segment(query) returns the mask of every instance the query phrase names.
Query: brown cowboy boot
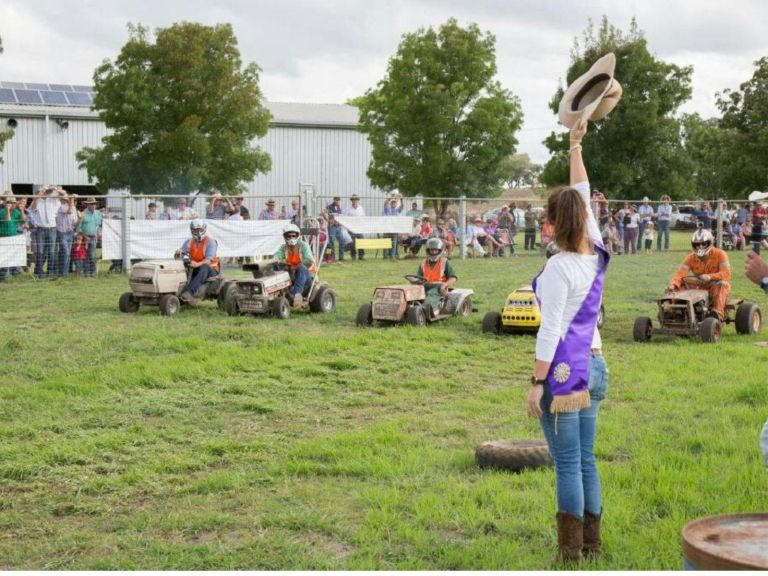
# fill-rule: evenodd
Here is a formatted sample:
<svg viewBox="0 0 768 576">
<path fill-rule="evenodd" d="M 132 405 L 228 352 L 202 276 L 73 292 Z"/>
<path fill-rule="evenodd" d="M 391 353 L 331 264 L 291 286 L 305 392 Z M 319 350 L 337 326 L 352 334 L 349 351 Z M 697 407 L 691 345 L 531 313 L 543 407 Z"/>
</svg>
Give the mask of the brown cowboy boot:
<svg viewBox="0 0 768 576">
<path fill-rule="evenodd" d="M 583 527 L 583 541 L 582 554 L 586 557 L 596 558 L 600 556 L 602 551 L 602 544 L 600 532 L 601 519 L 602 515 L 602 509 L 600 515 L 595 515 L 589 512 L 585 512 Z"/>
<path fill-rule="evenodd" d="M 583 543 L 583 524 L 581 519 L 568 513 L 562 512 L 558 512 L 556 516 L 557 520 L 558 538 L 558 559 L 567 562 L 575 562 L 581 560 Z"/>
</svg>

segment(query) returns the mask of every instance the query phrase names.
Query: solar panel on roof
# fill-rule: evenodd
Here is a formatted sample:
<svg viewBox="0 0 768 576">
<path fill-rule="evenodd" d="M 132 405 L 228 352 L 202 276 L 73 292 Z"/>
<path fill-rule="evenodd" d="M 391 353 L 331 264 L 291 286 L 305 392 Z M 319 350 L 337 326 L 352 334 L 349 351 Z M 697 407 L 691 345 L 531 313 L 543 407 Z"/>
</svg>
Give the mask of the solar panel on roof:
<svg viewBox="0 0 768 576">
<path fill-rule="evenodd" d="M 1 84 L 2 88 L 13 89 L 24 89 L 25 87 L 26 86 L 22 83 L 16 82 L 2 82 Z"/>
<path fill-rule="evenodd" d="M 42 99 L 38 90 L 22 90 L 16 89 L 15 93 L 19 103 L 28 104 L 42 104 Z"/>
<path fill-rule="evenodd" d="M 0 103 L 16 103 L 16 99 L 12 89 L 0 88 Z"/>
<path fill-rule="evenodd" d="M 65 95 L 71 105 L 82 106 L 91 106 L 91 99 L 89 94 L 80 92 L 72 92 L 70 93 L 65 93 Z"/>
<path fill-rule="evenodd" d="M 65 96 L 64 92 L 56 91 L 40 91 L 43 101 L 47 104 L 52 104 L 54 105 L 59 104 L 65 105 L 69 104 Z"/>
<path fill-rule="evenodd" d="M 94 87 L 90 86 L 85 86 L 73 85 L 73 88 L 75 92 L 92 92 L 94 91 Z"/>
<path fill-rule="evenodd" d="M 49 86 L 48 84 L 36 83 L 26 83 L 26 89 L 31 90 L 49 90 Z"/>
<path fill-rule="evenodd" d="M 50 88 L 51 90 L 67 92 L 71 92 L 73 91 L 73 87 L 71 85 L 55 84 L 50 84 Z"/>
</svg>

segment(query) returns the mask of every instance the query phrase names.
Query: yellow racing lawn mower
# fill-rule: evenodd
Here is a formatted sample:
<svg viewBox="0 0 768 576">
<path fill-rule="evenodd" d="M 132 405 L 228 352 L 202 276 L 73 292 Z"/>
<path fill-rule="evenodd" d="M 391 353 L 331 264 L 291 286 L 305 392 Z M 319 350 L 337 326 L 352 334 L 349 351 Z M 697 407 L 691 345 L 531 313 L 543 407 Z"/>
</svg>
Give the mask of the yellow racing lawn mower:
<svg viewBox="0 0 768 576">
<path fill-rule="evenodd" d="M 536 334 L 541 324 L 541 318 L 540 309 L 532 286 L 527 285 L 519 288 L 508 295 L 505 305 L 501 311 L 490 311 L 483 317 L 482 328 L 483 333 L 506 334 Z M 601 302 L 597 327 L 602 328 L 605 318 L 604 308 Z"/>
</svg>

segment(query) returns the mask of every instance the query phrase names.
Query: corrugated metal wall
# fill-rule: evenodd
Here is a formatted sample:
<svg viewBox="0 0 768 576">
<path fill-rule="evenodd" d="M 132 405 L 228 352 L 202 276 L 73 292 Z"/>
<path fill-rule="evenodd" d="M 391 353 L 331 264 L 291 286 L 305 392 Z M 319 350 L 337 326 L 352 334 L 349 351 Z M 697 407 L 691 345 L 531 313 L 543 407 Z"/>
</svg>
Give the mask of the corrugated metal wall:
<svg viewBox="0 0 768 576">
<path fill-rule="evenodd" d="M 256 143 L 272 157 L 272 169 L 270 173 L 258 176 L 246 187 L 249 194 L 265 197 L 298 194 L 300 183 L 313 185 L 316 195 L 339 194 L 345 196 L 355 193 L 362 195 L 378 196 L 380 192 L 372 187 L 365 173 L 371 156 L 370 145 L 366 137 L 353 129 L 273 126 L 264 138 Z M 88 185 L 86 172 L 78 169 L 74 154 L 85 146 L 98 147 L 107 130 L 100 121 L 71 119 L 67 130 L 63 130 L 51 119 L 48 124 L 48 142 L 46 146 L 46 127 L 44 118 L 19 118 L 15 136 L 7 141 L 0 166 L 0 191 L 10 189 L 11 184 L 37 184 Z"/>
</svg>

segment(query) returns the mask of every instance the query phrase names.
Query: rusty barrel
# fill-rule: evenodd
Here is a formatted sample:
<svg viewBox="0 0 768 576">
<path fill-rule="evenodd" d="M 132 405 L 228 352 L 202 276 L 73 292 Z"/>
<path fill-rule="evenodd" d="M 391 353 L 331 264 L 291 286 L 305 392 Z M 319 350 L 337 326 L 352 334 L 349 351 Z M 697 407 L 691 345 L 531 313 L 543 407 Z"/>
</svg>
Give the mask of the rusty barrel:
<svg viewBox="0 0 768 576">
<path fill-rule="evenodd" d="M 686 570 L 753 570 L 768 569 L 768 513 L 750 513 L 705 517 L 690 522 L 682 529 L 684 564 Z"/>
</svg>

